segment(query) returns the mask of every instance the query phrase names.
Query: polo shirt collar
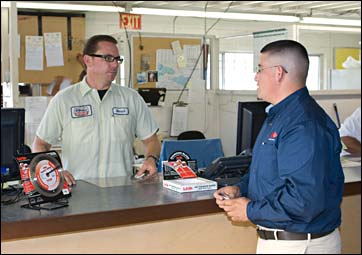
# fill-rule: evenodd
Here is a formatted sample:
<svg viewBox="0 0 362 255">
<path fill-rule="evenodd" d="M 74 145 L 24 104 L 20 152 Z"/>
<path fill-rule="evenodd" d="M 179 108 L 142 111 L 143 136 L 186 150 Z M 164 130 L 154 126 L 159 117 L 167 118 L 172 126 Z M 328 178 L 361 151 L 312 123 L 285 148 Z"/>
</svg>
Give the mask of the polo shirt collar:
<svg viewBox="0 0 362 255">
<path fill-rule="evenodd" d="M 290 105 L 294 104 L 294 102 L 300 98 L 307 96 L 309 93 L 307 87 L 304 87 L 296 91 L 284 99 L 280 102 L 275 105 L 269 109 L 268 114 L 268 116 L 272 117 L 284 109 L 286 109 L 291 106 Z"/>
<path fill-rule="evenodd" d="M 93 90 L 88 84 L 86 81 L 86 75 L 80 83 L 80 91 L 82 95 L 83 96 L 84 96 L 88 93 L 89 93 Z M 112 91 L 113 83 L 112 83 L 110 87 L 109 86 L 108 91 Z"/>
</svg>

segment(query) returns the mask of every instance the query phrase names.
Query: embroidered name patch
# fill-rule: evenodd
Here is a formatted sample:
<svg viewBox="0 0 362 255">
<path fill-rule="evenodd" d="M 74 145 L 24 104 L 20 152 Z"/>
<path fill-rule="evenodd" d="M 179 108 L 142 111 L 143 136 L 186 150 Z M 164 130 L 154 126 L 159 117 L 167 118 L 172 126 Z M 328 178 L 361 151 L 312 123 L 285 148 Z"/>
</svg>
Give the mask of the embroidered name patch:
<svg viewBox="0 0 362 255">
<path fill-rule="evenodd" d="M 129 110 L 128 107 L 113 107 L 112 110 L 113 117 L 115 115 L 127 115 L 129 114 Z"/>
<path fill-rule="evenodd" d="M 92 115 L 92 106 L 90 105 L 84 105 L 80 106 L 77 106 L 71 107 L 71 114 L 72 118 L 80 118 L 90 116 Z"/>
</svg>

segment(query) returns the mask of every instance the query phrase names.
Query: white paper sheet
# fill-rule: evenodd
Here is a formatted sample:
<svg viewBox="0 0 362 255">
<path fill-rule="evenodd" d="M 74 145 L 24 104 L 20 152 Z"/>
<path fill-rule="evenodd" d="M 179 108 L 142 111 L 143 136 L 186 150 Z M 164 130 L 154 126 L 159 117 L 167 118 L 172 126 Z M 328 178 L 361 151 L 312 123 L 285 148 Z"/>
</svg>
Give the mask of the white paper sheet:
<svg viewBox="0 0 362 255">
<path fill-rule="evenodd" d="M 192 79 L 190 82 L 188 97 L 188 103 L 191 104 L 204 104 L 205 102 L 205 82 L 204 80 L 196 79 Z"/>
<path fill-rule="evenodd" d="M 41 120 L 44 115 L 45 112 L 48 104 L 49 97 L 43 96 L 33 96 L 29 97 L 25 97 L 25 108 L 26 112 L 25 117 L 25 122 L 28 123 L 40 123 Z"/>
<path fill-rule="evenodd" d="M 39 70 L 39 71 L 43 70 L 43 36 L 25 36 L 25 43 L 26 41 L 25 48 L 26 53 L 25 60 L 25 70 Z"/>
<path fill-rule="evenodd" d="M 45 54 L 48 68 L 49 67 L 56 66 L 64 66 L 63 54 L 62 43 L 62 39 L 61 32 L 55 32 L 53 33 L 44 33 L 45 50 Z"/>
</svg>

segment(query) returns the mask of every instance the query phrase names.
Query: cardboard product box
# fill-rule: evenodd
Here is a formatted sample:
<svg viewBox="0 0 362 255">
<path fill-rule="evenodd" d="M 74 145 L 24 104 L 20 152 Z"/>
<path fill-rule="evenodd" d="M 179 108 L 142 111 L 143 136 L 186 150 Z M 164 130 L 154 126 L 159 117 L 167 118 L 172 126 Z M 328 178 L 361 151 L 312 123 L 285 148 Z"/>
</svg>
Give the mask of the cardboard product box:
<svg viewBox="0 0 362 255">
<path fill-rule="evenodd" d="M 182 162 L 178 161 L 162 161 L 163 179 L 166 180 L 184 178 L 192 178 L 197 177 L 196 173 L 197 169 L 197 165 L 196 160 L 191 160 Z"/>
<path fill-rule="evenodd" d="M 163 162 L 163 170 L 164 176 L 163 183 L 163 187 L 179 192 L 189 192 L 198 191 L 213 190 L 217 189 L 217 182 L 210 180 L 198 177 L 193 170 L 188 164 L 190 162 L 180 161 Z"/>
<path fill-rule="evenodd" d="M 180 179 L 167 180 L 163 180 L 163 187 L 182 193 L 185 192 L 203 191 L 210 190 L 216 190 L 217 188 L 217 182 L 199 177 L 195 177 L 197 178 L 192 178 L 184 179 L 180 178 Z"/>
</svg>

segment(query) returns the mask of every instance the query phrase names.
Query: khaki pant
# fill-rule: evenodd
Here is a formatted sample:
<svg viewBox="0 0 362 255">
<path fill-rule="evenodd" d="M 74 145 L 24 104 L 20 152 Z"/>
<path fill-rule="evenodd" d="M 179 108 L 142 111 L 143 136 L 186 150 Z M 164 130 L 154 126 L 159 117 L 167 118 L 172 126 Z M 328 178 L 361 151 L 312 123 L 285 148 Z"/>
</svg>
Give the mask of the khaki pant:
<svg viewBox="0 0 362 255">
<path fill-rule="evenodd" d="M 329 234 L 325 236 L 319 238 L 307 240 L 266 240 L 258 238 L 256 254 L 341 254 L 341 240 L 340 233 L 338 229 L 337 229 Z"/>
</svg>

